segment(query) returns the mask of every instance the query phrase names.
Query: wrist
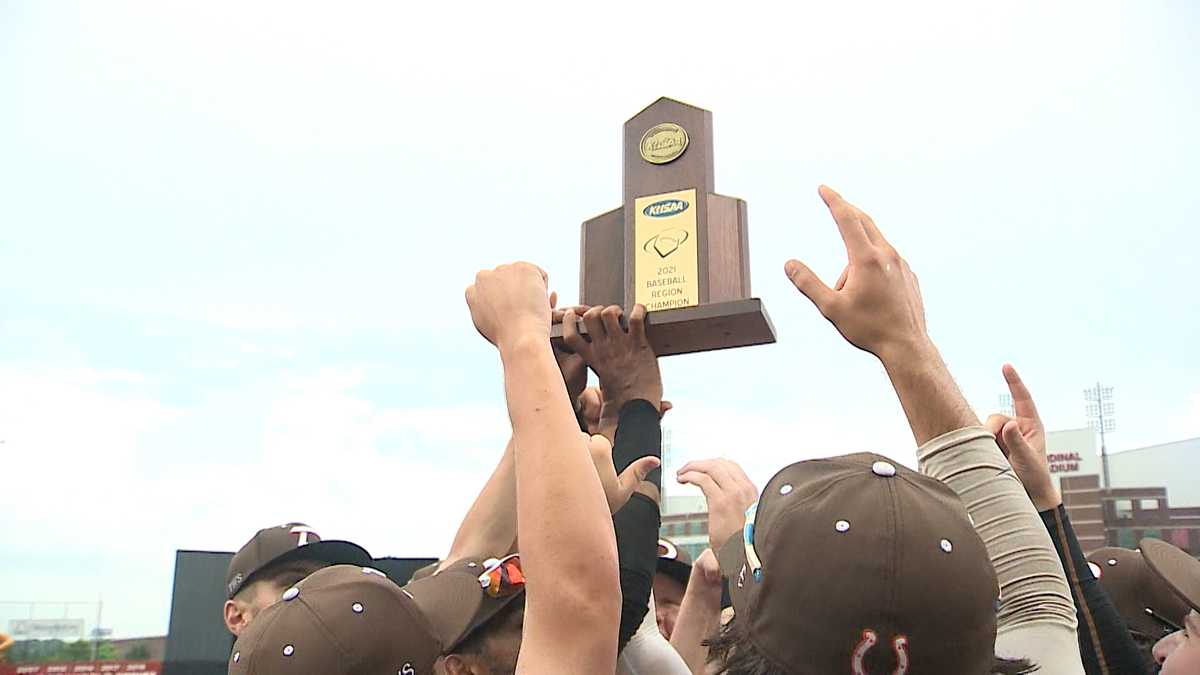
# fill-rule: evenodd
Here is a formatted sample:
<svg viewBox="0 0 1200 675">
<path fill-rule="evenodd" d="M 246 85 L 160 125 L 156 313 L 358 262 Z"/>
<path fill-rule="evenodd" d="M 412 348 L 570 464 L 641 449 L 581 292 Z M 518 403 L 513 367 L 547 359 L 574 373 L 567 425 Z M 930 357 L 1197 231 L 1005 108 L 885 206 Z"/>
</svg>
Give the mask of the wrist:
<svg viewBox="0 0 1200 675">
<path fill-rule="evenodd" d="M 1051 486 L 1046 489 L 1040 491 L 1036 494 L 1030 494 L 1030 499 L 1038 512 L 1053 511 L 1063 504 L 1062 497 L 1058 490 Z"/>
<path fill-rule="evenodd" d="M 539 335 L 534 331 L 516 331 L 510 336 L 506 336 L 502 339 L 497 341 L 496 345 L 503 361 L 507 362 L 512 359 L 519 359 L 546 354 L 553 356 L 548 337 Z"/>
<path fill-rule="evenodd" d="M 890 374 L 895 371 L 925 369 L 931 367 L 944 366 L 939 353 L 936 347 L 927 335 L 921 334 L 905 339 L 892 340 L 883 344 L 873 351 Z"/>
<path fill-rule="evenodd" d="M 635 384 L 607 386 L 602 382 L 601 386 L 606 396 L 613 406 L 614 410 L 619 411 L 630 401 L 639 400 L 645 400 L 661 412 L 661 406 L 662 392 L 661 387 L 641 386 Z"/>
</svg>

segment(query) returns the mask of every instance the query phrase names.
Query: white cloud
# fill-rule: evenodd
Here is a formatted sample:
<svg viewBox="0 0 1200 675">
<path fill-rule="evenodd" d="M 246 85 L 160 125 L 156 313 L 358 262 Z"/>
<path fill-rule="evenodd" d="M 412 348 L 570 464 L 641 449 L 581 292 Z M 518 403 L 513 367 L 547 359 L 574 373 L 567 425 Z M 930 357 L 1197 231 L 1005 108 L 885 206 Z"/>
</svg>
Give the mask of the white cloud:
<svg viewBox="0 0 1200 675">
<path fill-rule="evenodd" d="M 375 405 L 354 392 L 366 380 L 361 368 L 282 376 L 277 395 L 251 416 L 260 418 L 261 437 L 243 440 L 250 449 L 235 461 L 214 460 L 149 443 L 177 429 L 211 428 L 206 439 L 189 439 L 189 448 L 230 442 L 219 415 L 226 409 L 220 395 L 195 408 L 167 406 L 153 399 L 144 377 L 122 371 L 21 369 L 0 368 L 0 437 L 3 441 L 5 488 L 0 494 L 0 518 L 6 538 L 6 556 L 14 562 L 0 572 L 0 586 L 23 588 L 26 597 L 60 601 L 64 593 L 107 593 L 105 614 L 121 634 L 164 630 L 173 549 L 235 550 L 260 527 L 290 520 L 306 520 L 326 536 L 356 540 L 378 555 L 427 556 L 445 553 L 459 521 L 501 454 L 507 435 L 505 411 L 482 408 L 391 409 Z M 38 570 L 50 559 L 75 571 L 67 576 Z M 115 394 L 104 388 L 114 382 L 141 388 Z M 139 579 L 131 588 L 130 574 Z"/>
</svg>

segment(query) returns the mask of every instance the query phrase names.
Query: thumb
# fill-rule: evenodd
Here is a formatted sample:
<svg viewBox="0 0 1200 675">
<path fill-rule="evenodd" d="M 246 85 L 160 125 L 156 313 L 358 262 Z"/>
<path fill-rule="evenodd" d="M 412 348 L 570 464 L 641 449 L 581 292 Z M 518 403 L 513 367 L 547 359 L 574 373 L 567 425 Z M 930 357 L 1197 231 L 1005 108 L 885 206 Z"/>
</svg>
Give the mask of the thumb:
<svg viewBox="0 0 1200 675">
<path fill-rule="evenodd" d="M 829 305 L 835 296 L 835 292 L 820 280 L 812 270 L 800 261 L 794 259 L 788 261 L 785 265 L 785 272 L 795 287 L 811 301 L 822 314 L 826 314 Z"/>
<path fill-rule="evenodd" d="M 1009 422 L 1014 419 L 1006 415 L 998 414 L 991 414 L 983 424 L 993 436 L 999 441 L 1003 441 L 1002 436 L 1003 427 Z"/>
<path fill-rule="evenodd" d="M 1028 461 L 1034 459 L 1037 453 L 1028 443 L 1020 433 L 1019 424 L 1014 420 L 1010 420 L 1004 424 L 1002 431 L 1002 437 L 1007 450 L 1007 454 L 1011 459 L 1015 454 L 1018 459 Z"/>
<path fill-rule="evenodd" d="M 721 574 L 719 566 L 714 553 L 711 549 L 706 549 L 695 562 L 695 566 L 700 570 L 705 580 L 709 583 L 714 585 L 720 582 Z"/>
<path fill-rule="evenodd" d="M 660 459 L 652 456 L 646 456 L 636 460 L 623 471 L 618 477 L 618 482 L 620 486 L 622 494 L 631 493 L 637 486 L 641 482 L 648 476 L 650 472 L 661 465 Z"/>
</svg>

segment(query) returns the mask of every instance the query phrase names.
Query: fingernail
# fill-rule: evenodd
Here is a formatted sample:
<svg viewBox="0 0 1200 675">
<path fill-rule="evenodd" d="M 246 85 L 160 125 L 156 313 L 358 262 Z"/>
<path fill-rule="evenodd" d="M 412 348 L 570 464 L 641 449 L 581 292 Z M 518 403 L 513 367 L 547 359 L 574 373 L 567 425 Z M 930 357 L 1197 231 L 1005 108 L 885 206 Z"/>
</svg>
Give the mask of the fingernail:
<svg viewBox="0 0 1200 675">
<path fill-rule="evenodd" d="M 790 259 L 785 265 L 785 272 L 789 277 L 794 275 L 798 270 L 798 265 L 796 261 Z"/>
</svg>

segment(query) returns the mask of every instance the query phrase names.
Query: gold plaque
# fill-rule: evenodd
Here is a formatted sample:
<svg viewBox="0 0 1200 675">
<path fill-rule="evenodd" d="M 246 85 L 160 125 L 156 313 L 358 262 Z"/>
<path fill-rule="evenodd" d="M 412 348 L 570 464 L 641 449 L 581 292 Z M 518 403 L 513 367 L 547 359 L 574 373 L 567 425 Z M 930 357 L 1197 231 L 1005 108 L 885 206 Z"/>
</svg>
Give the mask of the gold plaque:
<svg viewBox="0 0 1200 675">
<path fill-rule="evenodd" d="M 651 311 L 695 306 L 699 304 L 696 193 L 695 188 L 674 192 L 636 198 L 634 226 L 634 268 L 635 302 L 645 305 Z"/>
<path fill-rule="evenodd" d="M 641 156 L 645 161 L 655 164 L 666 164 L 676 159 L 683 154 L 689 144 L 689 138 L 685 129 L 680 125 L 668 122 L 656 125 L 644 133 L 641 139 L 639 146 Z"/>
</svg>

